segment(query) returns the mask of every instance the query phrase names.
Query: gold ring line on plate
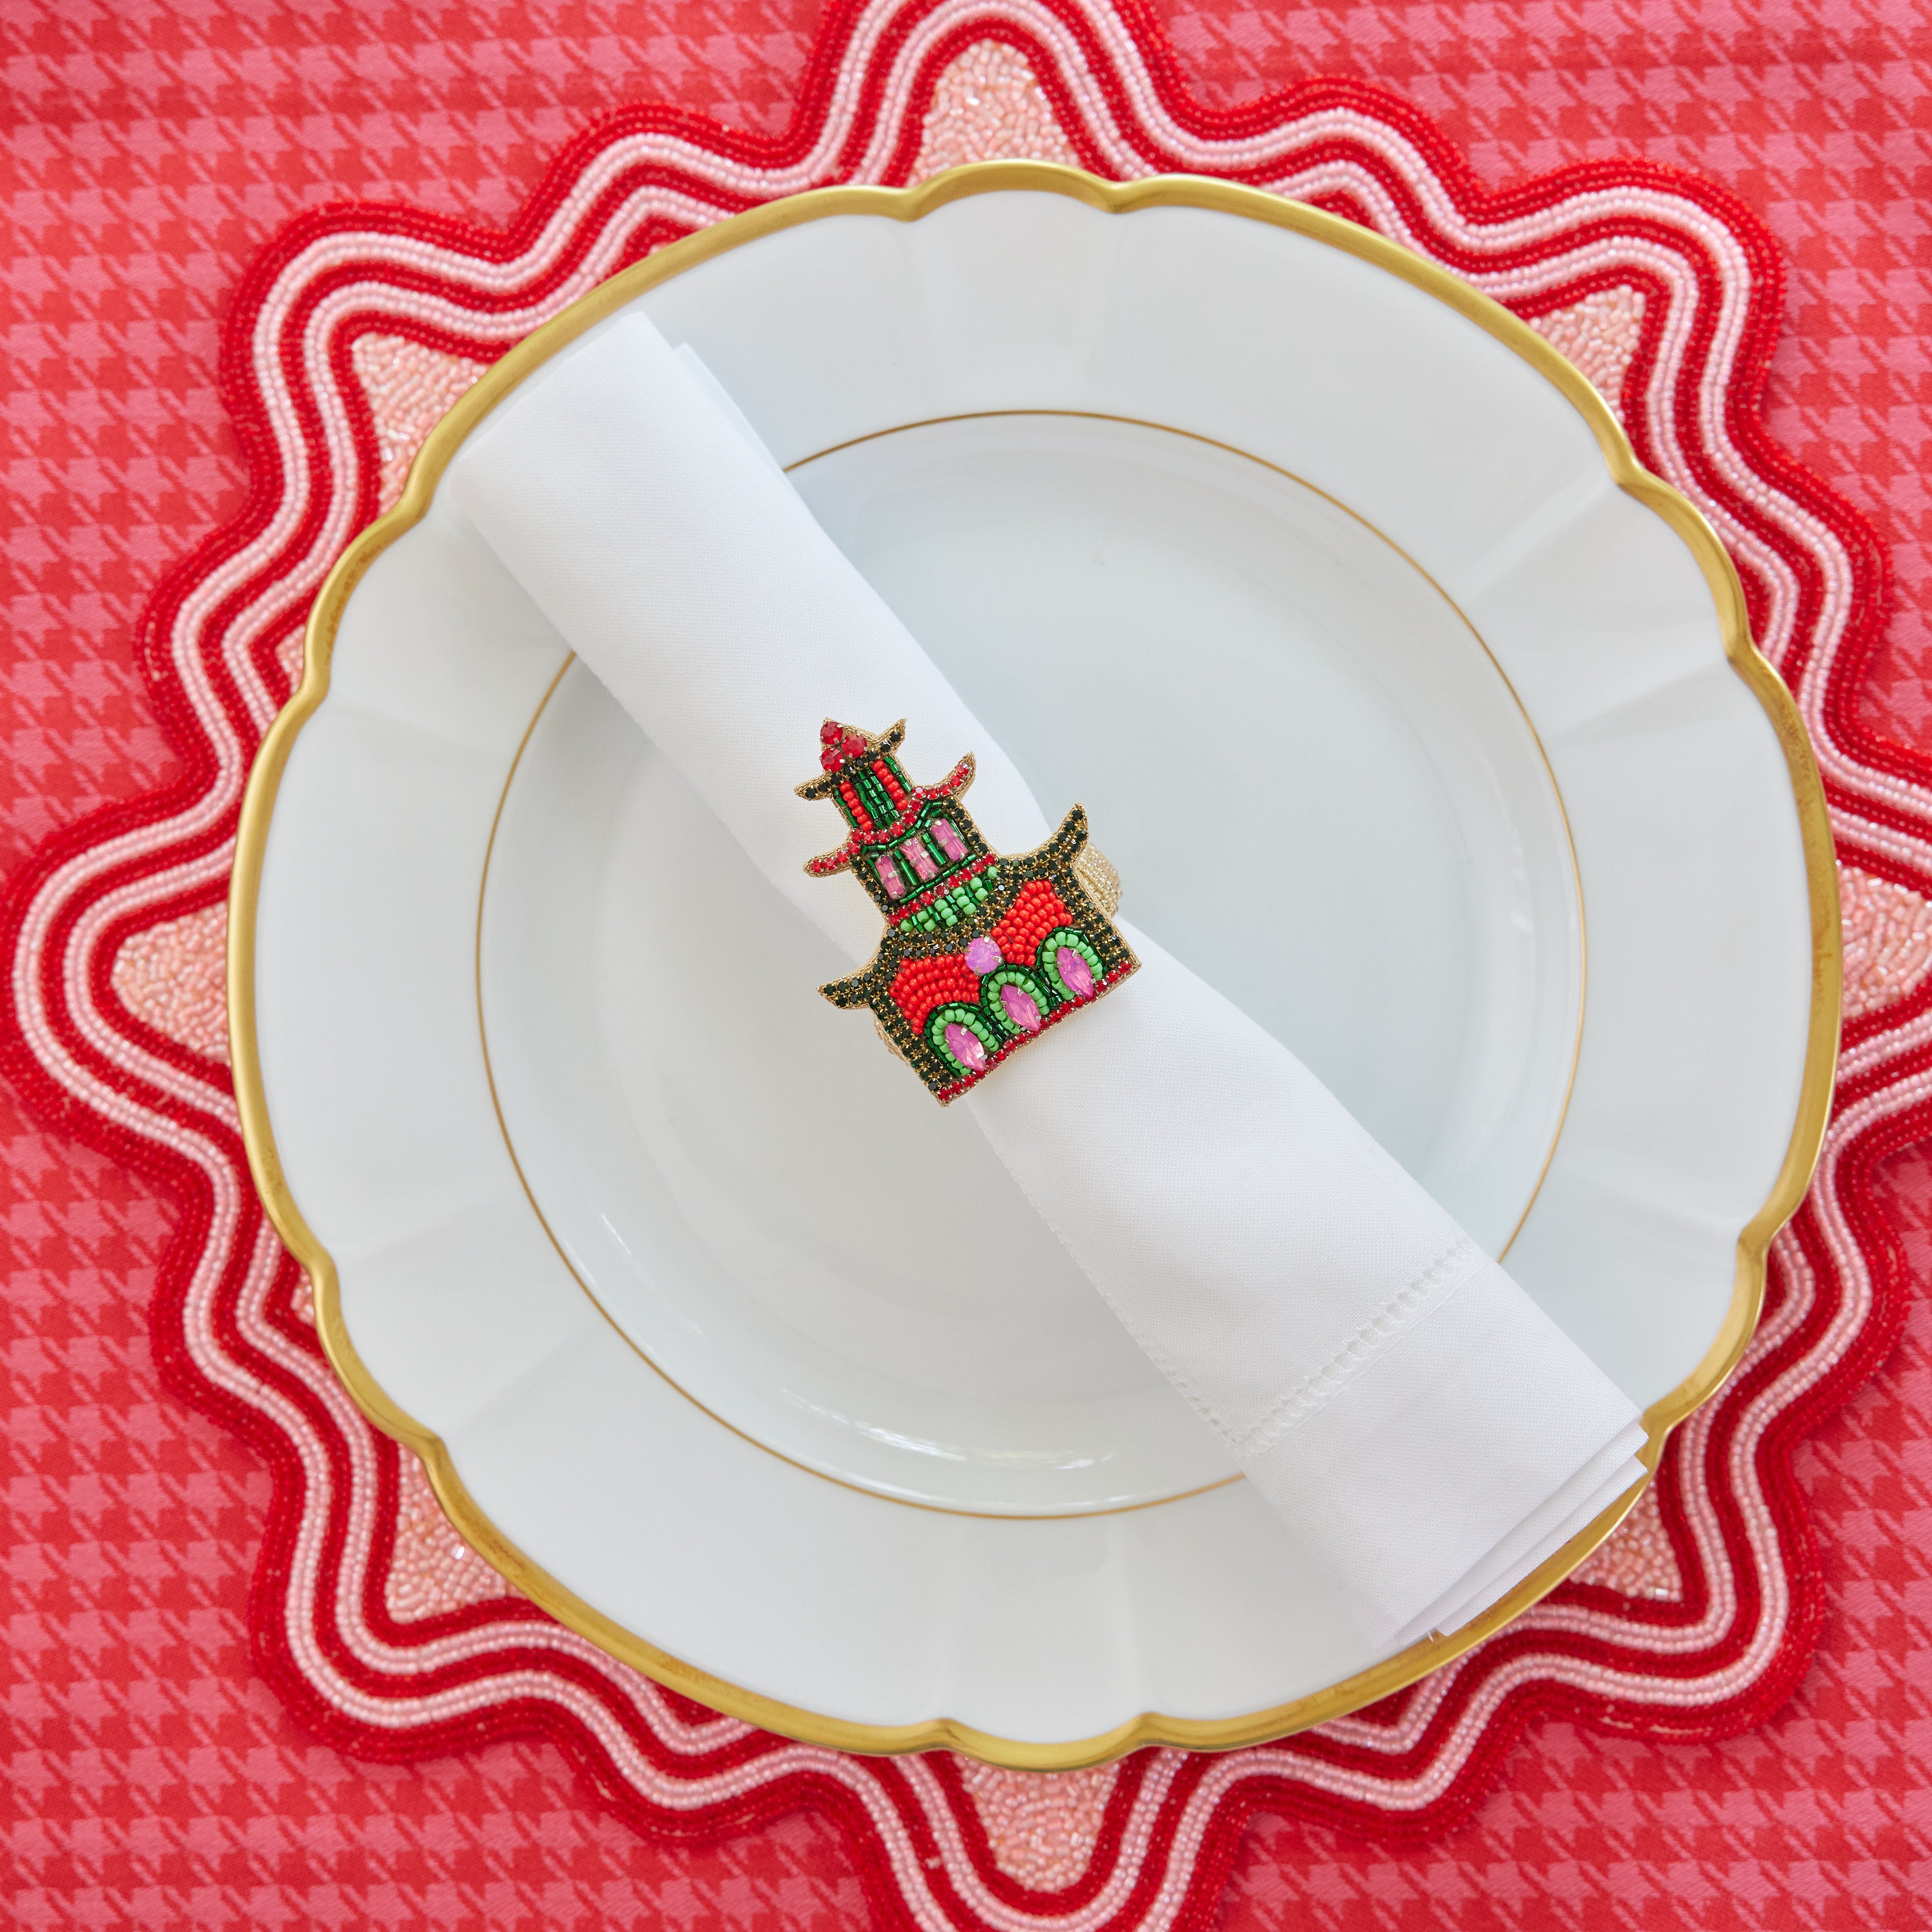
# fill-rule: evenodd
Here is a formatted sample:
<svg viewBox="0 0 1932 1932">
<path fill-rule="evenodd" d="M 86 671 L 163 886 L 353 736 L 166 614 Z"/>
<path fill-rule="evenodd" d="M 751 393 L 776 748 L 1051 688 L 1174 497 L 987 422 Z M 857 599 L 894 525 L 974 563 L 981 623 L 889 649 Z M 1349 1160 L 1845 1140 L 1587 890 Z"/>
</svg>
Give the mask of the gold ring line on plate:
<svg viewBox="0 0 1932 1932">
<path fill-rule="evenodd" d="M 1283 229 L 1369 262 L 1434 298 L 1482 328 L 1551 382 L 1585 420 L 1618 487 L 1659 516 L 1691 550 L 1711 590 L 1730 664 L 1763 709 L 1783 748 L 1800 826 L 1810 903 L 1813 972 L 1806 1048 L 1796 1115 L 1772 1191 L 1738 1236 L 1732 1297 L 1717 1336 L 1688 1378 L 1646 1411 L 1646 1469 L 1654 1472 L 1666 1434 L 1720 1387 L 1747 1346 L 1762 1306 L 1769 1243 L 1804 1198 L 1828 1120 L 1838 1034 L 1844 957 L 1834 852 L 1822 781 L 1796 701 L 1751 640 L 1742 589 L 1731 560 L 1705 517 L 1682 494 L 1642 467 L 1616 418 L 1586 376 L 1509 310 L 1430 262 L 1346 220 L 1248 186 L 1178 175 L 1118 184 L 1050 164 L 998 160 L 952 170 L 915 188 L 828 188 L 773 202 L 696 232 L 620 272 L 508 352 L 456 403 L 423 443 L 398 504 L 364 532 L 332 569 L 310 611 L 301 685 L 265 736 L 244 794 L 229 904 L 228 1002 L 237 1106 L 250 1166 L 272 1226 L 312 1279 L 319 1336 L 332 1363 L 365 1414 L 422 1459 L 441 1506 L 465 1538 L 514 1585 L 605 1652 L 710 1707 L 787 1736 L 834 1748 L 876 1754 L 949 1748 L 1016 1770 L 1052 1771 L 1095 1765 L 1148 1744 L 1223 1750 L 1271 1740 L 1338 1717 L 1405 1687 L 1490 1635 L 1560 1582 L 1610 1533 L 1642 1492 L 1641 1480 L 1491 1609 L 1446 1639 L 1432 1636 L 1324 1690 L 1247 1715 L 1201 1720 L 1144 1712 L 1099 1736 L 1059 1744 L 1002 1738 L 944 1716 L 898 1726 L 864 1725 L 807 1711 L 718 1679 L 622 1628 L 526 1558 L 499 1532 L 470 1496 L 440 1437 L 398 1408 L 368 1372 L 345 1328 L 334 1262 L 305 1222 L 283 1173 L 266 1106 L 254 1022 L 254 926 L 266 839 L 281 776 L 296 737 L 328 692 L 332 646 L 348 597 L 374 559 L 424 517 L 442 472 L 475 426 L 537 367 L 597 322 L 676 274 L 748 243 L 821 218 L 865 214 L 908 223 L 980 194 L 1020 191 L 1056 194 L 1113 215 L 1168 206 L 1211 210 Z"/>
<path fill-rule="evenodd" d="M 1244 1479 L 1239 1473 L 1168 1496 L 1098 1508 L 1034 1513 L 976 1510 L 902 1496 L 837 1476 L 792 1456 L 726 1420 L 675 1378 L 612 1315 L 557 1238 L 527 1178 L 496 1086 L 482 994 L 482 916 L 497 832 L 522 760 L 538 725 L 574 656 L 571 653 L 545 688 L 518 742 L 496 806 L 484 853 L 478 895 L 475 958 L 475 991 L 479 1042 L 494 1118 L 511 1163 L 530 1208 L 565 1269 L 599 1315 L 651 1370 L 713 1422 L 802 1472 L 887 1502 L 945 1514 L 993 1520 L 1033 1522 L 1075 1520 L 1142 1510 L 1189 1499 Z M 1180 436 L 1246 459 L 1310 491 L 1360 524 L 1430 584 L 1468 632 L 1504 685 L 1534 742 L 1556 804 L 1570 856 L 1578 918 L 1580 982 L 1576 1028 L 1558 1120 L 1526 1204 L 1496 1258 L 1504 1258 L 1526 1224 L 1560 1143 L 1582 1050 L 1587 959 L 1580 868 L 1560 786 L 1536 727 L 1501 663 L 1466 615 L 1420 564 L 1372 523 L 1301 476 L 1232 445 L 1166 424 L 1101 412 L 1030 409 L 970 412 L 894 425 L 829 446 L 784 466 L 788 475 L 832 454 L 891 436 L 959 422 L 1039 418 L 1109 422 Z"/>
</svg>

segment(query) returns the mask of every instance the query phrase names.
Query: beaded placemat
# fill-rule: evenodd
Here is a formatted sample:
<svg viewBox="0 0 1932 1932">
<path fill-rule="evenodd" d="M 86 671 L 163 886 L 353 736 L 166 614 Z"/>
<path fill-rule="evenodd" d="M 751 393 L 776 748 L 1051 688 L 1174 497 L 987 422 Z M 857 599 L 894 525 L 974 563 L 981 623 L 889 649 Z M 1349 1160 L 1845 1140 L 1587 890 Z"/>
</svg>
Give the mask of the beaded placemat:
<svg viewBox="0 0 1932 1932">
<path fill-rule="evenodd" d="M 1438 1831 L 1469 1813 L 1522 1726 L 1544 1714 L 1654 1737 L 1714 1738 L 1757 1723 L 1788 1696 L 1811 1654 L 1822 1589 L 1791 1460 L 1795 1446 L 1870 1370 L 1894 1330 L 1903 1251 L 1870 1184 L 1876 1162 L 1926 1135 L 1932 808 L 1912 770 L 1861 728 L 1852 704 L 1883 610 L 1883 560 L 1866 527 L 1769 440 L 1761 392 L 1783 292 L 1779 260 L 1755 219 L 1709 182 L 1644 164 L 1574 168 L 1492 195 L 1420 115 L 1371 88 L 1322 83 L 1215 113 L 1190 100 L 1162 37 L 1136 10 L 1058 0 L 880 0 L 830 11 L 788 134 L 766 140 L 646 106 L 613 116 L 569 146 L 508 235 L 422 214 L 340 208 L 291 224 L 249 271 L 226 325 L 224 392 L 254 477 L 243 514 L 166 581 L 144 620 L 142 667 L 173 741 L 194 749 L 184 785 L 52 838 L 14 880 L 5 905 L 4 1064 L 36 1108 L 136 1166 L 188 1204 L 154 1314 L 155 1345 L 175 1388 L 260 1450 L 274 1479 L 251 1617 L 258 1665 L 305 1724 L 349 1753 L 410 1757 L 518 1734 L 552 1737 L 640 1832 L 716 1837 L 809 1802 L 839 1823 L 885 1920 L 962 1928 L 1163 1927 L 1199 1919 L 1217 1898 L 1239 1832 L 1258 1810 L 1329 1819 L 1387 1838 Z M 1510 306 L 1573 358 L 1619 412 L 1642 458 L 1707 511 L 1739 564 L 1760 643 L 1793 686 L 1818 748 L 1837 818 L 1848 944 L 1846 1049 L 1834 1126 L 1812 1196 L 1774 1250 L 1764 1324 L 1722 1396 L 1677 1432 L 1653 1491 L 1583 1573 L 1510 1630 L 1397 1699 L 1280 1744 L 1210 1759 L 1154 1750 L 1095 1771 L 1037 1780 L 950 1757 L 867 1760 L 792 1744 L 714 1716 L 621 1667 L 514 1595 L 449 1530 L 415 1462 L 363 1420 L 321 1358 L 304 1281 L 267 1230 L 247 1175 L 230 1094 L 222 999 L 223 905 L 239 788 L 260 736 L 292 686 L 308 601 L 346 542 L 399 492 L 411 454 L 439 415 L 497 355 L 620 266 L 692 228 L 776 196 L 843 180 L 900 184 L 967 160 L 1014 155 L 1069 162 L 1117 178 L 1185 169 L 1262 184 L 1366 223 L 1451 268 Z"/>
</svg>

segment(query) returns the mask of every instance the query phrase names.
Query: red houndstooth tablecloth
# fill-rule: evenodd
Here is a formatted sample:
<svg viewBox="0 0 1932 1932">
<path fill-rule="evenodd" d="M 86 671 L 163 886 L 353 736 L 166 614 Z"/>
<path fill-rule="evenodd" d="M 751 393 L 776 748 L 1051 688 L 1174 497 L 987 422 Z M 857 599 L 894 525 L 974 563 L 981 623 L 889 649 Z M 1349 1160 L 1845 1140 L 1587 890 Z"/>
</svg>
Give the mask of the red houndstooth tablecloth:
<svg viewBox="0 0 1932 1932">
<path fill-rule="evenodd" d="M 1701 23 L 1666 5 L 1153 12 L 1090 0 L 844 0 L 820 15 L 751 5 L 204 10 L 48 3 L 0 13 L 6 98 L 7 644 L 0 674 L 5 1168 L 7 1900 L 32 1925 L 916 1925 L 938 1932 L 1122 1932 L 1169 1927 L 1916 1924 L 1928 1862 L 1925 1276 L 1932 1260 L 1932 736 L 1924 556 L 1932 262 L 1924 201 L 1932 36 L 1909 10 L 1746 8 Z M 1759 638 L 1797 689 L 1832 790 L 1848 927 L 1847 1051 L 1820 1181 L 1775 1255 L 1765 1325 L 1738 1378 L 1675 1442 L 1655 1494 L 1582 1575 L 1526 1620 L 1400 1700 L 1277 1746 L 1213 1760 L 1151 1751 L 1092 1772 L 1036 1780 L 952 1758 L 866 1761 L 790 1744 L 706 1712 L 611 1664 L 508 1592 L 443 1524 L 416 1466 L 354 1412 L 316 1348 L 304 1284 L 263 1226 L 238 1156 L 221 1010 L 222 896 L 240 777 L 296 669 L 307 601 L 344 542 L 394 496 L 421 436 L 481 368 L 606 274 L 679 233 L 771 196 L 840 179 L 896 182 L 1011 153 L 1128 176 L 1184 168 L 1255 182 L 1364 220 L 1469 275 L 1562 346 L 1617 407 L 1645 460 L 1704 505 L 1740 563 Z"/>
</svg>

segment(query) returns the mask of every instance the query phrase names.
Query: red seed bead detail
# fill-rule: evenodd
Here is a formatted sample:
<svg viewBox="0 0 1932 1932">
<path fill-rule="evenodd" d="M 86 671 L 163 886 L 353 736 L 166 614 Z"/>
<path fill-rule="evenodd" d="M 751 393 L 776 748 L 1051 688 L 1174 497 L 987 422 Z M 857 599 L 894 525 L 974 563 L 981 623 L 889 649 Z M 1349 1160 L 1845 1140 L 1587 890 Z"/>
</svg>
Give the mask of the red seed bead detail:
<svg viewBox="0 0 1932 1932">
<path fill-rule="evenodd" d="M 973 973 L 960 956 L 950 954 L 906 963 L 893 979 L 890 996 L 916 1032 L 921 1030 L 928 1016 L 937 1006 L 955 1002 L 970 1005 L 978 1002 L 979 976 Z"/>
<path fill-rule="evenodd" d="M 1071 922 L 1064 904 L 1050 884 L 1037 879 L 1028 882 L 1017 896 L 1012 908 L 990 934 L 1006 959 L 1032 964 L 1040 945 L 1053 930 Z"/>
</svg>

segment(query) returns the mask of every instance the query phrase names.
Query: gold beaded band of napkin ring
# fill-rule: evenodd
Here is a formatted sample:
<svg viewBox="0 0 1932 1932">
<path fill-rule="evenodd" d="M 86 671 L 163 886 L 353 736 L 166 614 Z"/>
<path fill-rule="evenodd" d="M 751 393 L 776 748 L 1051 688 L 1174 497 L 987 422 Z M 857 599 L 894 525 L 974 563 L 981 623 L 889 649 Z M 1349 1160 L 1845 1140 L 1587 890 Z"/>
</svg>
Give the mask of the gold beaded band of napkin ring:
<svg viewBox="0 0 1932 1932">
<path fill-rule="evenodd" d="M 898 760 L 904 721 L 878 736 L 827 718 L 820 730 L 820 774 L 796 788 L 802 799 L 830 800 L 845 818 L 849 835 L 838 848 L 809 861 L 804 869 L 815 878 L 851 870 L 884 916 L 886 927 L 874 958 L 857 973 L 820 988 L 824 997 L 840 1009 L 869 1007 L 886 1045 L 910 1064 L 943 1105 L 950 1102 L 1062 1018 L 1099 998 L 1139 964 L 1112 922 L 1121 890 L 1115 869 L 1089 842 L 1084 808 L 1076 805 L 1051 838 L 1033 852 L 1006 856 L 992 850 L 961 802 L 976 770 L 970 752 L 936 785 L 914 785 Z"/>
</svg>

